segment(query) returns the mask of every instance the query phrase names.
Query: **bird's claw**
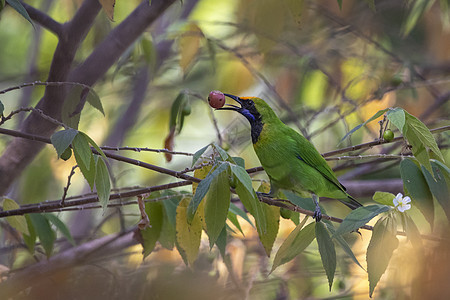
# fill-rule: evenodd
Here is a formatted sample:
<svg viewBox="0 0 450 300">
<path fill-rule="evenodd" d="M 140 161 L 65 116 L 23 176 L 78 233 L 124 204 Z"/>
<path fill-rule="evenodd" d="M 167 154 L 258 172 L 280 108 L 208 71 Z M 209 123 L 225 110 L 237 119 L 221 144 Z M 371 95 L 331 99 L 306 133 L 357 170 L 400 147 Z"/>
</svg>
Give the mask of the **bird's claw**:
<svg viewBox="0 0 450 300">
<path fill-rule="evenodd" d="M 258 198 L 263 197 L 267 197 L 271 198 L 272 197 L 270 193 L 256 192 L 256 193 L 258 197 Z"/>
<path fill-rule="evenodd" d="M 314 212 L 313 217 L 316 221 L 317 222 L 319 222 L 321 220 L 322 216 L 322 214 L 320 208 L 318 210 L 317 208 Z"/>
</svg>

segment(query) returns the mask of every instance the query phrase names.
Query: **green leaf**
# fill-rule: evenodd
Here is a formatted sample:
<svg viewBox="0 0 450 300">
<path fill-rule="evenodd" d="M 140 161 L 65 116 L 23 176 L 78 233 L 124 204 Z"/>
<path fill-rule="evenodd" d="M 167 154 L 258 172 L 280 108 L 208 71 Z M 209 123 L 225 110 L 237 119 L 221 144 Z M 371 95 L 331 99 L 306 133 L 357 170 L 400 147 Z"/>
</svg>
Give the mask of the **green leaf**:
<svg viewBox="0 0 450 300">
<path fill-rule="evenodd" d="M 47 257 L 50 257 L 52 253 L 56 236 L 55 232 L 53 231 L 47 218 L 40 214 L 29 214 L 32 223 L 35 229 L 37 235 L 46 253 Z"/>
<path fill-rule="evenodd" d="M 83 163 L 79 164 L 78 165 L 83 175 L 87 181 L 92 191 L 94 187 L 96 174 L 96 164 L 98 160 L 92 155 L 91 159 L 90 164 L 89 170 L 85 167 Z M 76 155 L 74 151 L 75 158 L 77 162 L 81 160 L 81 158 L 77 158 L 77 153 Z"/>
<path fill-rule="evenodd" d="M 97 163 L 95 181 L 95 185 L 99 201 L 102 206 L 103 210 L 103 214 L 106 211 L 110 196 L 111 187 L 110 183 L 110 179 L 108 170 L 103 158 L 99 157 Z"/>
<path fill-rule="evenodd" d="M 227 230 L 225 225 L 222 230 L 215 243 L 217 246 L 221 254 L 222 258 L 225 258 L 226 256 L 227 235 Z"/>
<path fill-rule="evenodd" d="M 390 122 L 394 125 L 399 129 L 402 134 L 405 124 L 406 117 L 405 116 L 405 111 L 401 108 L 393 108 L 395 109 L 390 109 L 386 114 L 386 116 Z"/>
<path fill-rule="evenodd" d="M 386 192 L 382 192 L 376 191 L 372 198 L 372 199 L 380 204 L 384 205 L 393 206 L 393 200 L 395 197 L 395 195 L 391 193 Z"/>
<path fill-rule="evenodd" d="M 206 195 L 205 210 L 205 220 L 211 249 L 225 226 L 230 203 L 231 194 L 228 179 L 228 172 L 222 172 L 214 178 Z"/>
<path fill-rule="evenodd" d="M 78 165 L 83 165 L 87 170 L 88 172 L 90 169 L 91 163 L 90 163 L 93 156 L 88 140 L 86 139 L 86 135 L 81 134 L 77 134 L 73 139 L 72 144 L 74 152 L 75 157 Z"/>
<path fill-rule="evenodd" d="M 91 88 L 90 88 L 88 93 L 86 97 L 87 102 L 93 107 L 100 111 L 105 117 L 105 113 L 100 99 L 97 93 Z"/>
<path fill-rule="evenodd" d="M 416 0 L 413 5 L 406 19 L 406 20 L 402 26 L 402 34 L 404 37 L 408 35 L 410 33 L 417 23 L 420 17 L 431 7 L 434 2 L 435 1 L 423 0 Z"/>
<path fill-rule="evenodd" d="M 150 254 L 153 250 L 155 246 L 157 241 L 160 237 L 163 221 L 163 205 L 159 202 L 146 202 L 145 205 L 145 211 L 150 221 L 150 227 L 141 230 L 141 235 L 143 239 L 143 248 L 144 248 L 143 252 L 144 258 Z"/>
<path fill-rule="evenodd" d="M 429 172 L 432 173 L 430 162 L 429 160 L 430 158 L 428 150 L 431 150 L 436 157 L 442 162 L 444 162 L 444 159 L 432 134 L 426 126 L 418 119 L 405 111 L 406 121 L 403 134 L 408 141 L 411 146 L 412 146 L 411 150 L 413 154 L 419 162 L 420 164 L 424 165 Z"/>
<path fill-rule="evenodd" d="M 228 161 L 234 163 L 235 163 L 229 154 L 223 149 L 218 145 L 214 143 L 213 142 L 212 146 L 219 154 L 223 161 Z"/>
<path fill-rule="evenodd" d="M 259 237 L 268 257 L 270 256 L 272 249 L 274 243 L 278 233 L 280 220 L 280 208 L 278 207 L 272 206 L 265 203 L 261 203 L 262 207 L 265 211 L 265 215 L 267 227 L 266 233 L 259 232 Z"/>
<path fill-rule="evenodd" d="M 253 216 L 255 220 L 257 230 L 260 235 L 267 233 L 267 220 L 266 215 L 265 217 L 266 212 L 253 189 L 251 192 L 247 189 L 241 181 L 239 181 L 235 190 L 244 206 Z"/>
<path fill-rule="evenodd" d="M 403 227 L 404 230 L 408 239 L 416 250 L 419 255 L 422 255 L 424 251 L 423 246 L 422 236 L 421 236 L 420 232 L 412 218 L 408 215 L 408 214 L 405 213 L 401 214 L 401 215 Z"/>
<path fill-rule="evenodd" d="M 315 205 L 312 199 L 313 198 L 304 198 L 299 196 L 291 191 L 283 190 L 283 192 L 287 199 L 292 203 L 299 207 L 307 210 L 314 211 L 315 209 Z M 324 210 L 322 210 L 322 213 L 324 213 Z"/>
<path fill-rule="evenodd" d="M 240 231 L 243 236 L 245 236 L 236 214 L 235 214 L 230 211 L 229 211 L 227 215 L 227 219 Z"/>
<path fill-rule="evenodd" d="M 44 213 L 43 216 L 55 226 L 71 244 L 75 246 L 76 244 L 67 226 L 56 216 L 50 213 Z"/>
<path fill-rule="evenodd" d="M 351 130 L 339 141 L 338 145 L 342 143 L 346 138 L 352 134 L 357 130 L 364 126 L 368 123 L 378 118 L 384 114 L 385 112 L 389 110 L 389 108 L 387 108 L 383 110 L 380 110 L 376 113 L 370 118 L 361 124 L 357 126 Z"/>
<path fill-rule="evenodd" d="M 249 218 L 247 214 L 243 210 L 238 207 L 233 203 L 231 201 L 229 210 L 232 212 L 232 213 L 241 217 L 245 220 L 253 227 L 254 227 L 254 225 Z"/>
<path fill-rule="evenodd" d="M 315 237 L 315 230 L 316 222 L 311 223 L 302 229 L 303 226 L 306 222 L 307 218 L 304 219 L 289 235 L 280 247 L 275 256 L 272 268 L 270 273 L 272 273 L 277 267 L 290 261 L 299 254 L 311 244 Z"/>
<path fill-rule="evenodd" d="M 221 163 L 218 167 L 214 169 L 199 183 L 197 187 L 194 195 L 192 199 L 189 204 L 187 211 L 188 222 L 191 222 L 195 214 L 200 203 L 207 193 L 214 178 L 220 174 L 228 169 L 229 164 L 225 163 Z"/>
<path fill-rule="evenodd" d="M 180 133 L 182 129 L 184 121 L 184 116 L 182 113 L 183 108 L 187 104 L 188 100 L 188 96 L 189 95 L 184 92 L 180 92 L 174 101 L 172 105 L 171 110 L 169 124 L 169 128 L 176 128 L 176 133 Z"/>
<path fill-rule="evenodd" d="M 59 131 L 53 134 L 50 139 L 56 151 L 59 158 L 63 152 L 68 148 L 78 133 L 78 131 L 74 129 L 70 128 L 67 128 L 69 129 Z"/>
<path fill-rule="evenodd" d="M 394 218 L 382 218 L 377 221 L 374 227 L 371 240 L 367 250 L 367 268 L 369 280 L 370 296 L 371 297 L 376 286 L 383 273 L 384 273 L 388 265 L 393 252 L 398 246 L 398 240 L 396 237 L 396 226 Z"/>
<path fill-rule="evenodd" d="M 37 238 L 35 229 L 30 217 L 29 214 L 24 215 L 24 216 L 26 220 L 29 233 L 29 235 L 25 234 L 23 234 L 23 239 L 25 244 L 30 252 L 30 253 L 34 253 L 34 250 L 36 242 L 36 238 Z"/>
<path fill-rule="evenodd" d="M 245 169 L 245 168 L 242 167 L 237 165 L 230 165 L 230 169 L 232 173 L 236 176 L 238 181 L 242 184 L 249 193 L 253 193 L 254 192 L 251 178 Z"/>
<path fill-rule="evenodd" d="M 448 168 L 442 168 L 438 162 L 433 160 L 431 164 L 434 176 L 429 173 L 423 166 L 421 168 L 431 192 L 434 196 L 443 209 L 446 215 L 448 220 L 450 221 L 450 198 L 449 200 L 450 174 Z"/>
<path fill-rule="evenodd" d="M 279 228 L 280 218 L 280 208 L 275 206 L 271 206 L 265 203 L 261 203 L 263 210 L 264 208 L 267 227 L 267 231 L 264 233 L 259 232 L 259 237 L 268 257 L 270 257 L 273 245 L 277 236 Z M 267 193 L 270 191 L 270 187 L 268 183 L 263 182 L 258 189 L 258 192 Z"/>
<path fill-rule="evenodd" d="M 365 270 L 359 262 L 351 249 L 351 248 L 347 242 L 343 237 L 342 235 L 336 235 L 335 233 L 335 229 L 332 223 L 328 221 L 325 221 L 327 228 L 331 234 L 333 238 L 337 241 L 346 254 L 362 269 L 365 271 Z"/>
<path fill-rule="evenodd" d="M 21 1 L 15 0 L 6 0 L 7 3 L 20 14 L 34 27 L 35 27 L 27 11 L 20 2 Z"/>
<path fill-rule="evenodd" d="M 336 231 L 335 235 L 339 235 L 350 232 L 356 230 L 367 223 L 373 218 L 379 214 L 387 211 L 392 208 L 386 205 L 382 205 L 374 204 L 376 205 L 371 205 L 360 207 L 356 209 L 351 211 L 346 217 Z"/>
<path fill-rule="evenodd" d="M 191 167 L 192 165 L 193 167 L 198 160 L 200 158 L 210 145 L 208 145 L 204 147 L 194 153 L 192 163 Z"/>
<path fill-rule="evenodd" d="M 170 222 L 174 227 L 176 223 L 176 210 L 178 206 L 180 201 L 182 200 L 183 196 L 179 195 L 174 195 L 174 197 L 168 199 L 162 202 L 165 209 L 165 214 L 167 215 L 169 223 Z"/>
<path fill-rule="evenodd" d="M 143 37 L 141 40 L 141 46 L 144 58 L 146 63 L 150 68 L 150 70 L 154 72 L 157 60 L 157 49 L 156 49 L 152 39 L 147 37 Z M 151 6 L 151 2 L 150 0 L 150 4 Z"/>
<path fill-rule="evenodd" d="M 232 159 L 236 164 L 238 166 L 244 169 L 245 169 L 245 160 L 243 158 L 239 157 L 232 157 Z"/>
<path fill-rule="evenodd" d="M 87 135 L 83 132 L 79 132 L 87 141 L 90 145 L 91 145 L 96 149 L 98 153 L 106 159 L 106 156 L 99 146 L 96 144 L 94 140 L 93 140 Z"/>
<path fill-rule="evenodd" d="M 175 244 L 176 235 L 175 224 L 172 224 L 166 212 L 167 211 L 164 211 L 163 216 L 163 220 L 161 229 L 161 233 L 159 237 L 159 241 L 162 247 L 172 251 Z"/>
<path fill-rule="evenodd" d="M 24 216 L 20 215 L 15 215 L 17 216 L 10 216 L 6 217 L 6 220 L 13 228 L 22 233 L 28 235 L 30 234 L 28 228 L 26 220 Z M 4 198 L 3 200 L 2 207 L 3 211 L 6 211 L 18 209 L 21 207 L 13 200 L 8 198 Z"/>
<path fill-rule="evenodd" d="M 403 159 L 400 164 L 400 171 L 403 182 L 405 189 L 410 196 L 413 201 L 412 203 L 417 206 L 424 216 L 426 220 L 430 223 L 431 228 L 433 228 L 434 220 L 434 205 L 432 195 L 429 188 L 425 177 L 419 167 L 410 159 Z"/>
<path fill-rule="evenodd" d="M 77 129 L 79 124 L 80 118 L 81 113 L 80 102 L 82 98 L 84 87 L 77 85 L 72 87 L 69 92 L 63 104 L 61 116 L 63 123 L 72 128 Z"/>
<path fill-rule="evenodd" d="M 339 4 L 339 8 L 342 12 L 342 0 L 337 0 L 338 6 Z"/>
<path fill-rule="evenodd" d="M 336 256 L 335 247 L 333 242 L 323 222 L 317 222 L 315 228 L 315 233 L 318 245 L 320 255 L 321 255 L 322 264 L 325 270 L 328 279 L 330 292 L 332 285 L 333 281 L 336 267 Z"/>
</svg>

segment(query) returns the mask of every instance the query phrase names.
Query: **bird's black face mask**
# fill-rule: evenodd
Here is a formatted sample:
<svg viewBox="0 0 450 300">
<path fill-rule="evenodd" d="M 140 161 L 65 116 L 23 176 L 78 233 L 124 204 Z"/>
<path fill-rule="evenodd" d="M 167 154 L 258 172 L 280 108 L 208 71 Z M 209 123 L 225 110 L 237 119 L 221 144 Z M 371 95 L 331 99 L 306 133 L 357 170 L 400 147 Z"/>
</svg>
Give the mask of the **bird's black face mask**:
<svg viewBox="0 0 450 300">
<path fill-rule="evenodd" d="M 241 98 L 230 94 L 223 94 L 226 96 L 238 102 L 241 106 L 234 105 L 230 104 L 224 104 L 227 106 L 222 108 L 218 108 L 217 110 L 230 110 L 235 111 L 239 113 L 245 117 L 249 122 L 251 126 L 251 131 L 252 143 L 256 143 L 263 127 L 263 124 L 260 113 L 256 110 L 255 103 L 249 98 L 244 98 L 246 97 Z"/>
</svg>

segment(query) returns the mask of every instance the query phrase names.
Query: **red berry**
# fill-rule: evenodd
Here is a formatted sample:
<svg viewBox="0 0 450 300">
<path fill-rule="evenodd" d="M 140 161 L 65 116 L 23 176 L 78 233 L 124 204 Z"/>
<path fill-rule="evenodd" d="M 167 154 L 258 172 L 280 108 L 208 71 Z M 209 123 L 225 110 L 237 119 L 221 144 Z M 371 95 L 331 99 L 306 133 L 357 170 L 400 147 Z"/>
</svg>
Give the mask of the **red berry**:
<svg viewBox="0 0 450 300">
<path fill-rule="evenodd" d="M 225 97 L 223 93 L 219 91 L 211 91 L 209 94 L 208 99 L 209 105 L 214 108 L 220 108 L 224 106 L 225 102 Z"/>
</svg>

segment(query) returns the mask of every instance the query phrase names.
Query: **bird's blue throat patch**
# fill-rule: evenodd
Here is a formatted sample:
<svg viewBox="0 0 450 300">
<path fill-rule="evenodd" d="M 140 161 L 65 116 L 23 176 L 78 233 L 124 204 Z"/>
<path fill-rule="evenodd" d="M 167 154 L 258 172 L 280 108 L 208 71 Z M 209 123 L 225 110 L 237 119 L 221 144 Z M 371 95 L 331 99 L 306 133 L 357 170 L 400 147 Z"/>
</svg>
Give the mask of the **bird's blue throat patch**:
<svg viewBox="0 0 450 300">
<path fill-rule="evenodd" d="M 260 134 L 263 128 L 263 123 L 261 115 L 256 109 L 254 105 L 250 105 L 250 110 L 244 107 L 239 110 L 239 113 L 245 117 L 249 122 L 251 126 L 251 131 L 252 143 L 255 144 L 258 140 Z"/>
<path fill-rule="evenodd" d="M 248 119 L 250 123 L 254 122 L 255 121 L 255 117 L 249 110 L 245 109 L 241 109 L 240 113 Z"/>
</svg>

